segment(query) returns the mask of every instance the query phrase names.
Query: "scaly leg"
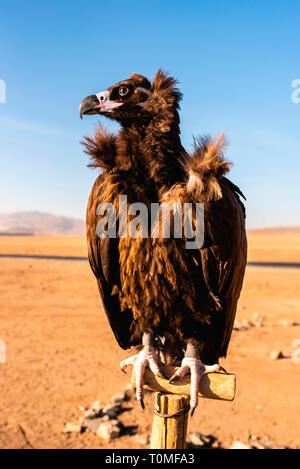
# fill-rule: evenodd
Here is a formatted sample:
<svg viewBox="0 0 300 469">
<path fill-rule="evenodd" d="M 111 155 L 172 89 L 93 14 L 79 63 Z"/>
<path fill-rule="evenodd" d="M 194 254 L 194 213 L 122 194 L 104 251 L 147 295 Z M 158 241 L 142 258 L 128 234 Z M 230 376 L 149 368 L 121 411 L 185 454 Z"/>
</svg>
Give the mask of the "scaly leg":
<svg viewBox="0 0 300 469">
<path fill-rule="evenodd" d="M 211 372 L 219 371 L 222 369 L 219 364 L 209 365 L 203 364 L 199 358 L 197 347 L 192 343 L 188 342 L 186 350 L 185 355 L 182 361 L 181 366 L 170 379 L 169 382 L 172 384 L 176 382 L 179 378 L 184 376 L 189 372 L 191 376 L 191 385 L 190 390 L 191 394 L 190 403 L 190 415 L 192 416 L 198 404 L 198 398 L 199 384 L 202 377 L 204 375 Z"/>
<path fill-rule="evenodd" d="M 144 333 L 142 341 L 143 349 L 137 354 L 124 360 L 120 363 L 120 367 L 122 371 L 126 373 L 125 369 L 129 365 L 133 365 L 135 369 L 136 379 L 136 396 L 143 410 L 145 408 L 143 398 L 143 378 L 144 372 L 146 367 L 149 366 L 152 372 L 160 377 L 165 378 L 163 374 L 160 369 L 161 363 L 160 359 L 155 352 L 153 345 L 152 337 L 150 333 Z"/>
</svg>

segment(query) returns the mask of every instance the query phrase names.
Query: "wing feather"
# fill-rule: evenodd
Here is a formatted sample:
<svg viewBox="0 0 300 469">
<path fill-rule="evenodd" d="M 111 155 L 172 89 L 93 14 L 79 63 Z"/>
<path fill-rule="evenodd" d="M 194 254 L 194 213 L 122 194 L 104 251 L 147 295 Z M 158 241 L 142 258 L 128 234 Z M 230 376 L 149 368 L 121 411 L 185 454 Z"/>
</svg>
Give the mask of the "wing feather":
<svg viewBox="0 0 300 469">
<path fill-rule="evenodd" d="M 238 301 L 242 286 L 246 264 L 247 250 L 247 244 L 245 231 L 244 208 L 238 197 L 239 192 L 233 189 L 234 185 L 224 177 L 220 182 L 223 196 L 220 200 L 209 203 L 206 211 L 205 220 L 205 244 L 201 251 L 202 270 L 206 285 L 211 295 L 216 301 L 225 316 L 225 325 L 222 342 L 220 345 L 220 356 L 225 356 L 231 335 Z"/>
<path fill-rule="evenodd" d="M 98 238 L 96 230 L 99 217 L 96 214 L 97 206 L 102 202 L 106 201 L 103 194 L 107 192 L 109 182 L 106 177 L 106 173 L 102 173 L 96 180 L 91 192 L 87 208 L 86 224 L 89 262 L 93 272 L 97 280 L 99 291 L 102 302 L 103 308 L 106 314 L 113 332 L 119 344 L 123 349 L 127 349 L 132 345 L 130 342 L 130 329 L 133 318 L 131 310 L 122 308 L 120 281 L 118 238 Z"/>
</svg>

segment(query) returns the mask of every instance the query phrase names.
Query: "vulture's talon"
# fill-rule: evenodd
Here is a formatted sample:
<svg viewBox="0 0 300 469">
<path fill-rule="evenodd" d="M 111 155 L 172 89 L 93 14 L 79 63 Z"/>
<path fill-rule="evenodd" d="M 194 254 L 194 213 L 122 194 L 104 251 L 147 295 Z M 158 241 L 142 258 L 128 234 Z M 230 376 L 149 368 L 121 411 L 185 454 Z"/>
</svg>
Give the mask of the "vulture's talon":
<svg viewBox="0 0 300 469">
<path fill-rule="evenodd" d="M 125 371 L 125 368 L 129 365 L 133 365 L 135 371 L 136 379 L 136 396 L 143 410 L 145 407 L 143 397 L 143 378 L 146 367 L 149 367 L 154 374 L 160 376 L 161 378 L 165 378 L 164 374 L 160 369 L 161 363 L 159 358 L 155 352 L 154 346 L 149 345 L 145 345 L 141 351 L 137 354 L 124 360 L 120 364 L 121 371 Z"/>
<path fill-rule="evenodd" d="M 138 399 L 138 401 L 143 411 L 145 408 L 145 407 L 143 399 Z"/>
<path fill-rule="evenodd" d="M 134 365 L 137 355 L 133 356 L 132 356 L 120 362 L 120 368 L 123 373 L 127 374 L 126 369 L 128 365 Z"/>
<path fill-rule="evenodd" d="M 201 378 L 206 374 L 211 372 L 220 371 L 220 365 L 216 364 L 211 366 L 203 364 L 202 361 L 196 358 L 189 357 L 185 357 L 182 361 L 181 367 L 177 370 L 175 374 L 170 378 L 169 382 L 173 383 L 175 378 L 176 381 L 181 377 L 185 376 L 186 374 L 190 373 L 191 377 L 190 392 L 191 396 L 190 401 L 190 416 L 192 417 L 198 405 L 198 401 L 199 385 Z"/>
<path fill-rule="evenodd" d="M 179 380 L 179 376 L 175 373 L 169 380 L 169 384 L 173 384 Z"/>
</svg>

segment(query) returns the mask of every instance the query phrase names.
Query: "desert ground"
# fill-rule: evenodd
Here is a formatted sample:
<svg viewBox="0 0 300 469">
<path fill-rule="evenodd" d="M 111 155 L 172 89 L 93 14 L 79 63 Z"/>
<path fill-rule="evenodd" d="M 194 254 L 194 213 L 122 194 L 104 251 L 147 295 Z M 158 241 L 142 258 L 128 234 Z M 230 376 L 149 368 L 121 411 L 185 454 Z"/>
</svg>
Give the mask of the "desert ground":
<svg viewBox="0 0 300 469">
<path fill-rule="evenodd" d="M 142 411 L 133 397 L 125 405 L 125 411 L 118 417 L 124 426 L 120 437 L 106 442 L 88 430 L 82 433 L 63 433 L 66 422 L 76 423 L 81 415 L 78 406 L 89 407 L 96 399 L 107 404 L 113 394 L 125 389 L 131 377 L 120 372 L 119 362 L 130 355 L 130 351 L 124 351 L 118 347 L 101 308 L 96 283 L 87 261 L 52 260 L 0 257 L 0 338 L 6 342 L 6 363 L 0 363 L 0 448 L 147 448 L 142 444 L 137 442 L 133 434 L 150 434 L 153 415 L 153 394 L 147 393 L 145 397 L 146 410 Z M 267 437 L 275 447 L 300 448 L 300 362 L 291 359 L 296 350 L 293 344 L 300 336 L 300 269 L 267 267 L 268 262 L 300 263 L 300 230 L 254 231 L 249 236 L 249 262 L 265 262 L 266 266 L 247 268 L 244 285 L 237 312 L 237 323 L 263 316 L 262 326 L 249 324 L 233 332 L 227 358 L 220 361 L 227 371 L 237 374 L 237 393 L 233 403 L 200 398 L 199 406 L 194 416 L 190 418 L 188 432 L 199 431 L 204 435 L 213 435 L 221 448 L 230 448 L 235 440 L 247 443 L 253 438 L 263 441 Z M 85 237 L 28 236 L 24 237 L 0 237 L 0 254 L 9 254 L 86 257 Z M 284 358 L 272 361 L 269 354 L 276 349 L 282 351 Z"/>
</svg>

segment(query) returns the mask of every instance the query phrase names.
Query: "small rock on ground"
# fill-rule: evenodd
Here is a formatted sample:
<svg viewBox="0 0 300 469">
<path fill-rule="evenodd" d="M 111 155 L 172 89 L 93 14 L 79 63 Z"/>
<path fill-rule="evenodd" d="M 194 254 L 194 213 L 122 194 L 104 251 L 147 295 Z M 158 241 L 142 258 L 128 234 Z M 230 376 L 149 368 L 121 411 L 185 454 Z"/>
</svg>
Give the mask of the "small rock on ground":
<svg viewBox="0 0 300 469">
<path fill-rule="evenodd" d="M 202 434 L 198 431 L 194 431 L 189 433 L 187 438 L 187 442 L 192 444 L 194 446 L 200 447 L 207 446 L 211 446 L 216 440 L 217 439 L 210 435 L 204 435 Z"/>
<path fill-rule="evenodd" d="M 292 320 L 283 319 L 278 321 L 278 325 L 281 325 L 286 327 L 289 326 L 296 326 L 299 324 Z"/>
<path fill-rule="evenodd" d="M 133 436 L 132 439 L 133 440 L 137 443 L 141 444 L 142 445 L 148 445 L 150 442 L 150 436 L 146 434 L 137 434 Z"/>
<path fill-rule="evenodd" d="M 90 419 L 97 418 L 101 412 L 101 410 L 98 411 L 94 409 L 91 408 L 89 409 L 84 410 L 84 418 L 88 418 Z"/>
<path fill-rule="evenodd" d="M 119 437 L 121 430 L 120 422 L 117 420 L 109 420 L 109 421 L 101 423 L 98 428 L 96 434 L 100 437 L 107 441 L 111 440 L 111 439 Z"/>
<path fill-rule="evenodd" d="M 282 358 L 284 358 L 284 356 L 281 350 L 273 350 L 270 354 L 270 359 L 275 360 Z"/>
<path fill-rule="evenodd" d="M 264 316 L 259 314 L 260 313 L 254 313 L 252 317 L 252 322 L 254 326 L 258 327 L 262 327 L 264 322 L 265 318 Z"/>
<path fill-rule="evenodd" d="M 81 423 L 75 424 L 70 423 L 66 423 L 66 424 L 62 432 L 63 433 L 81 433 L 82 429 L 83 428 Z"/>
<path fill-rule="evenodd" d="M 135 395 L 135 390 L 131 384 L 129 384 L 124 388 L 124 392 L 126 396 L 126 399 L 129 400 Z"/>
<path fill-rule="evenodd" d="M 102 403 L 99 401 L 94 401 L 90 408 L 95 411 L 99 412 L 101 411 L 103 407 L 103 403 Z"/>
<path fill-rule="evenodd" d="M 240 441 L 234 441 L 234 442 L 231 447 L 230 449 L 251 449 L 251 446 Z"/>
<path fill-rule="evenodd" d="M 120 392 L 115 394 L 111 397 L 111 403 L 116 404 L 120 404 L 127 399 L 126 393 L 124 392 Z"/>
<path fill-rule="evenodd" d="M 121 426 L 119 421 L 115 419 L 111 420 L 103 420 L 103 418 L 98 418 L 96 419 L 85 419 L 85 421 L 87 428 L 98 436 L 102 438 L 107 441 L 111 439 L 116 438 L 120 435 L 121 430 Z"/>
</svg>

